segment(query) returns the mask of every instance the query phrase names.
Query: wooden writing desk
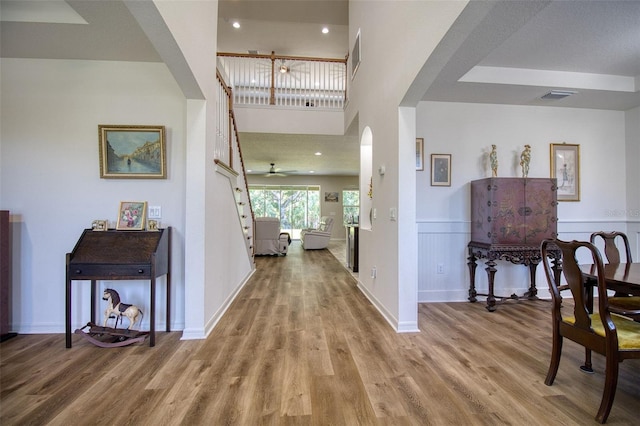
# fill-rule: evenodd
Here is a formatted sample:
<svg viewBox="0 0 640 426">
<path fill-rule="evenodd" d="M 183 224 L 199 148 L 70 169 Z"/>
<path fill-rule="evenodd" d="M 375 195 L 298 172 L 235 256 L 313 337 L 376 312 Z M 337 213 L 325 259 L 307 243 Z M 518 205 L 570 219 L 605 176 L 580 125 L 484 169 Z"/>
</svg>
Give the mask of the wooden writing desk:
<svg viewBox="0 0 640 426">
<path fill-rule="evenodd" d="M 96 231 L 85 229 L 72 252 L 66 255 L 66 348 L 72 348 L 71 325 L 72 281 L 91 280 L 91 321 L 96 322 L 97 280 L 150 280 L 150 346 L 155 346 L 155 310 L 156 278 L 166 274 L 166 331 L 170 332 L 170 227 L 156 231 L 124 231 L 120 230 Z"/>
</svg>

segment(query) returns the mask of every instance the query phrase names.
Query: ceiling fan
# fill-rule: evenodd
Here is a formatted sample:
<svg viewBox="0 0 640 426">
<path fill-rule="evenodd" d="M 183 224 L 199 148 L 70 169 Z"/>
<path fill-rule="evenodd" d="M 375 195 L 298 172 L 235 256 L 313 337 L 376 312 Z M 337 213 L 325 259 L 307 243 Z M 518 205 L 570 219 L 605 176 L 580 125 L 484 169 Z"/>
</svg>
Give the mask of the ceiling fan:
<svg viewBox="0 0 640 426">
<path fill-rule="evenodd" d="M 278 168 L 275 167 L 275 163 L 270 163 L 270 167 L 269 171 L 265 174 L 265 177 L 269 177 L 278 176 L 282 177 L 287 176 L 287 173 L 292 173 L 297 171 L 295 170 L 282 170 Z"/>
</svg>

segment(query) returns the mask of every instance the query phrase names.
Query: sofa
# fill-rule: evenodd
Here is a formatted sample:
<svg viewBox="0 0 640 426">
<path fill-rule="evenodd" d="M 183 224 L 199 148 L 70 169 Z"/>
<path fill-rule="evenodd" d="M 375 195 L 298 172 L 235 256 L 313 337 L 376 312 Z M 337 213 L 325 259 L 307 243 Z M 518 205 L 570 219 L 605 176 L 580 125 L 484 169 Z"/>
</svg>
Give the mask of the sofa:
<svg viewBox="0 0 640 426">
<path fill-rule="evenodd" d="M 302 245 L 305 250 L 319 249 L 323 249 L 327 248 L 331 235 L 334 220 L 332 217 L 324 216 L 323 215 L 317 228 L 310 228 L 301 230 L 301 239 Z"/>
<path fill-rule="evenodd" d="M 255 220 L 254 255 L 285 255 L 287 254 L 290 238 L 289 234 L 281 232 L 280 221 L 278 218 L 268 217 L 257 217 Z"/>
</svg>

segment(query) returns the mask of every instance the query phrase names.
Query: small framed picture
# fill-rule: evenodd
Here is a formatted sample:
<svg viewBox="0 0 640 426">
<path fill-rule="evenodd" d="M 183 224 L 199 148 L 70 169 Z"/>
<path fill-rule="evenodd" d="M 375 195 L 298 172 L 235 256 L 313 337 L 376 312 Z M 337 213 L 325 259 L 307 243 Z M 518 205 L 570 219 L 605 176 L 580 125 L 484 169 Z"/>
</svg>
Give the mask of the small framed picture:
<svg viewBox="0 0 640 426">
<path fill-rule="evenodd" d="M 325 192 L 325 202 L 339 202 L 339 193 L 337 192 Z"/>
<path fill-rule="evenodd" d="M 361 59 L 361 54 L 360 35 L 361 37 L 360 29 L 358 29 L 355 40 L 351 55 L 351 79 L 353 79 L 359 67 Z"/>
<path fill-rule="evenodd" d="M 557 197 L 558 201 L 580 201 L 580 178 L 579 145 L 575 144 L 557 143 L 550 143 L 550 176 L 557 179 Z"/>
<path fill-rule="evenodd" d="M 166 179 L 166 166 L 165 126 L 151 126 L 99 125 L 99 144 L 100 178 Z"/>
<path fill-rule="evenodd" d="M 147 231 L 158 231 L 160 227 L 160 225 L 158 221 L 157 220 L 149 219 L 147 225 Z"/>
<path fill-rule="evenodd" d="M 119 213 L 116 228 L 118 230 L 144 230 L 145 226 L 147 210 L 147 202 L 133 201 L 124 201 L 120 203 Z"/>
<path fill-rule="evenodd" d="M 424 170 L 424 139 L 422 138 L 416 138 L 416 170 L 420 171 Z"/>
<path fill-rule="evenodd" d="M 108 228 L 108 221 L 106 220 L 94 220 L 92 223 L 92 230 L 95 231 L 106 231 Z"/>
<path fill-rule="evenodd" d="M 431 186 L 451 186 L 451 154 L 431 154 Z"/>
</svg>

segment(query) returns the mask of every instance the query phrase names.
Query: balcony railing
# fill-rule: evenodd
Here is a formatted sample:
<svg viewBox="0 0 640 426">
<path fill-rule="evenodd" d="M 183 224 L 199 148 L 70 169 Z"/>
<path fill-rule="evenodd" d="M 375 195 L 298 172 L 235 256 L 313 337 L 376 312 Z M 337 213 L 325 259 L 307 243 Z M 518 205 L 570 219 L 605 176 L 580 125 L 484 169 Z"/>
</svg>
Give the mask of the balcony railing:
<svg viewBox="0 0 640 426">
<path fill-rule="evenodd" d="M 273 105 L 283 107 L 333 109 L 343 109 L 346 102 L 346 59 L 311 58 L 290 56 L 277 56 L 273 51 L 271 55 L 228 53 L 218 53 L 219 67 L 224 75 L 226 82 L 233 90 L 233 105 Z"/>
</svg>

